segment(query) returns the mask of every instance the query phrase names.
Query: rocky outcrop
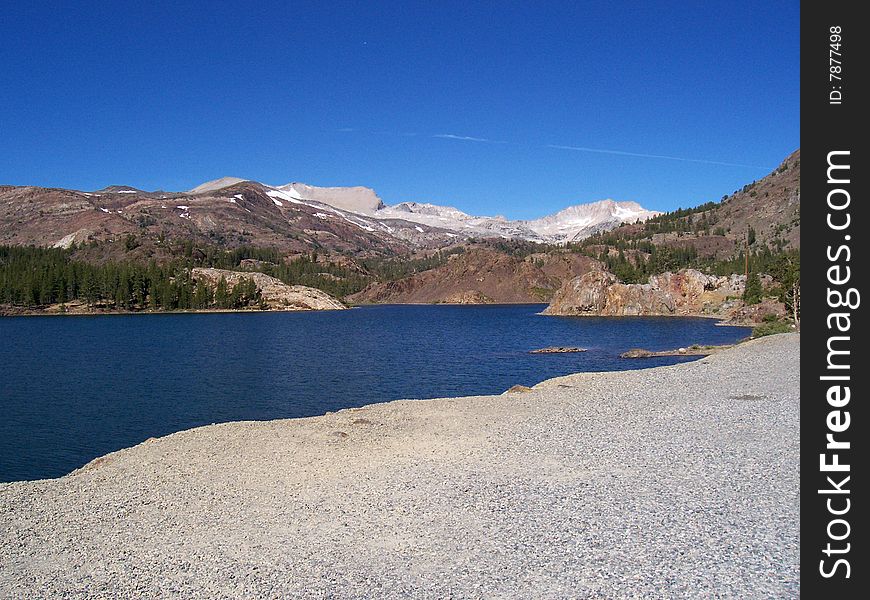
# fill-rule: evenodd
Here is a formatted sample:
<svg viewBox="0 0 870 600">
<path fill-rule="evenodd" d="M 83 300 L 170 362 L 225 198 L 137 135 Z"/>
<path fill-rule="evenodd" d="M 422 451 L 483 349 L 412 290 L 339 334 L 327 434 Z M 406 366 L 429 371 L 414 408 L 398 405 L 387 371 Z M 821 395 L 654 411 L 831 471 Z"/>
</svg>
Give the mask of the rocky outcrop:
<svg viewBox="0 0 870 600">
<path fill-rule="evenodd" d="M 618 282 L 617 278 L 609 272 L 597 270 L 593 271 L 567 281 L 556 293 L 550 305 L 544 310 L 544 314 L 563 315 L 591 314 L 596 315 L 602 313 L 606 305 L 607 290 Z"/>
<path fill-rule="evenodd" d="M 650 277 L 649 282 L 644 284 L 626 284 L 619 282 L 613 274 L 603 271 L 593 271 L 564 283 L 543 314 L 556 315 L 585 315 L 608 316 L 648 315 L 703 315 L 720 316 L 736 322 L 760 321 L 765 314 L 778 314 L 776 302 L 766 301 L 763 309 L 744 307 L 741 299 L 745 285 L 745 277 L 741 275 L 717 277 L 692 269 L 683 269 L 674 273 L 668 272 Z"/>
<path fill-rule="evenodd" d="M 759 323 L 771 318 L 774 320 L 788 320 L 791 316 L 783 303 L 767 298 L 757 304 L 745 306 L 742 305 L 729 312 L 727 324 L 739 324 L 748 322 L 755 323 Z"/>
<path fill-rule="evenodd" d="M 604 295 L 605 303 L 600 314 L 611 315 L 638 315 L 661 314 L 673 314 L 676 310 L 676 302 L 673 295 L 669 291 L 660 289 L 653 283 L 640 285 L 616 283 L 606 289 Z"/>
<path fill-rule="evenodd" d="M 245 272 L 208 268 L 193 268 L 191 274 L 194 280 L 205 281 L 215 287 L 223 277 L 230 289 L 245 279 L 252 279 L 261 293 L 264 300 L 269 308 L 275 310 L 340 310 L 348 308 L 338 300 L 322 291 L 310 287 L 295 285 L 288 285 L 273 277 L 259 272 Z"/>
<path fill-rule="evenodd" d="M 555 347 L 548 347 L 529 351 L 530 354 L 545 354 L 568 353 L 575 353 L 586 352 L 588 349 L 577 347 Z"/>
<path fill-rule="evenodd" d="M 733 347 L 733 345 L 707 346 L 694 345 L 687 348 L 683 347 L 677 349 L 661 351 L 653 351 L 637 348 L 629 350 L 620 354 L 620 358 L 649 358 L 660 357 L 683 356 L 705 356 Z"/>
<path fill-rule="evenodd" d="M 446 304 L 489 304 L 494 302 L 492 298 L 489 297 L 477 290 L 466 290 L 468 291 L 457 292 L 449 295 L 439 302 Z"/>
</svg>

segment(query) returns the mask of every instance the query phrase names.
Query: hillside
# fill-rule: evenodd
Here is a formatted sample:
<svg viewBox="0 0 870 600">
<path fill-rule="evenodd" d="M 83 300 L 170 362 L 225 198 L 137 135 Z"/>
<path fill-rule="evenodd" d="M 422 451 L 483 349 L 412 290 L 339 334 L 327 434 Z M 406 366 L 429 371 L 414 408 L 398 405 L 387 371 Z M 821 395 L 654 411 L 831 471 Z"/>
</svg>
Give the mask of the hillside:
<svg viewBox="0 0 870 600">
<path fill-rule="evenodd" d="M 765 295 L 776 297 L 783 305 L 774 311 L 781 316 L 787 308 L 797 316 L 799 312 L 800 183 L 800 150 L 787 157 L 777 169 L 761 180 L 750 184 L 717 202 L 709 202 L 695 207 L 656 215 L 643 222 L 627 223 L 591 236 L 564 249 L 556 247 L 545 248 L 534 258 L 521 258 L 489 252 L 471 252 L 453 257 L 448 264 L 395 281 L 374 284 L 350 298 L 355 302 L 526 302 L 551 299 L 562 282 L 556 305 L 585 305 L 587 296 L 598 298 L 603 292 L 576 287 L 582 276 L 595 269 L 608 272 L 614 298 L 609 307 L 613 314 L 670 314 L 674 311 L 659 309 L 657 276 L 693 268 L 699 279 L 719 282 L 725 291 L 713 306 L 692 306 L 693 313 L 718 312 L 727 297 L 744 297 L 745 270 L 749 268 L 751 285 L 746 310 L 755 306 Z M 408 207 L 427 215 L 439 214 L 431 207 Z M 752 317 L 763 318 L 765 312 L 752 308 Z M 758 277 L 767 278 L 764 289 L 755 284 Z M 740 285 L 735 287 L 732 274 L 741 274 Z M 743 309 L 742 300 L 725 308 Z M 559 274 L 552 271 L 555 265 L 566 266 Z M 571 307 L 564 314 L 576 314 Z"/>
<path fill-rule="evenodd" d="M 759 181 L 754 181 L 717 202 L 710 201 L 693 208 L 682 209 L 654 217 L 643 223 L 625 224 L 612 230 L 588 237 L 574 248 L 597 255 L 604 250 L 620 249 L 624 251 L 636 250 L 648 255 L 650 244 L 662 248 L 691 250 L 703 259 L 725 260 L 745 249 L 748 241 L 753 252 L 766 248 L 773 250 L 795 250 L 800 248 L 800 149 L 786 158 L 777 169 Z"/>
<path fill-rule="evenodd" d="M 490 248 L 476 248 L 450 256 L 446 264 L 394 281 L 375 283 L 347 299 L 352 302 L 360 303 L 526 303 L 548 301 L 565 280 L 585 273 L 598 264 L 594 259 L 575 253 L 563 252 L 535 253 L 524 256 L 518 256 Z"/>
</svg>

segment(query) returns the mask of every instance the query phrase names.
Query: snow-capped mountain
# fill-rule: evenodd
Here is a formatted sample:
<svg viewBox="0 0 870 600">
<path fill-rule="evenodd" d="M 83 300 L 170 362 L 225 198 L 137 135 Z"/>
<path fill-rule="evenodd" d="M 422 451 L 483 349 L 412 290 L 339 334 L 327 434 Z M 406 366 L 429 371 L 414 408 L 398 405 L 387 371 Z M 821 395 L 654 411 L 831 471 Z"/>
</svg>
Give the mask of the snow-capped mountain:
<svg viewBox="0 0 870 600">
<path fill-rule="evenodd" d="M 470 215 L 454 207 L 408 201 L 386 207 L 373 189 L 361 186 L 349 187 L 321 187 L 295 182 L 279 186 L 264 186 L 275 202 L 305 203 L 312 207 L 325 206 L 340 210 L 361 226 L 392 231 L 388 223 L 411 223 L 448 232 L 458 238 L 485 237 L 497 237 L 548 243 L 563 243 L 580 240 L 600 231 L 613 229 L 622 223 L 644 221 L 660 213 L 645 209 L 636 202 L 607 200 L 571 206 L 557 213 L 533 220 L 511 220 L 498 216 L 478 216 Z M 211 193 L 244 181 L 233 177 L 226 177 L 201 184 L 189 192 L 193 194 Z M 416 227 L 417 232 L 425 233 L 424 229 Z"/>
<path fill-rule="evenodd" d="M 395 218 L 450 230 L 467 236 L 512 238 L 539 242 L 562 243 L 581 240 L 595 233 L 612 229 L 623 223 L 632 223 L 646 220 L 661 213 L 645 209 L 636 202 L 628 201 L 619 202 L 608 199 L 595 202 L 571 206 L 557 213 L 534 220 L 510 220 L 503 217 L 473 216 L 450 206 L 442 206 L 425 203 L 405 202 L 382 208 L 371 215 L 377 218 Z"/>
<path fill-rule="evenodd" d="M 435 205 L 426 203 L 405 202 L 391 206 L 385 207 L 376 212 L 374 216 L 381 218 L 399 219 L 448 230 L 463 237 L 497 237 L 544 241 L 534 231 L 523 225 L 521 221 L 510 221 L 501 217 L 480 217 L 469 215 L 453 207 Z"/>
<path fill-rule="evenodd" d="M 558 242 L 578 241 L 595 233 L 612 229 L 623 223 L 633 223 L 637 221 L 645 221 L 661 213 L 645 209 L 637 203 L 632 201 L 619 202 L 609 199 L 596 202 L 572 206 L 556 213 L 536 220 L 526 222 L 528 227 L 544 238 Z"/>
</svg>

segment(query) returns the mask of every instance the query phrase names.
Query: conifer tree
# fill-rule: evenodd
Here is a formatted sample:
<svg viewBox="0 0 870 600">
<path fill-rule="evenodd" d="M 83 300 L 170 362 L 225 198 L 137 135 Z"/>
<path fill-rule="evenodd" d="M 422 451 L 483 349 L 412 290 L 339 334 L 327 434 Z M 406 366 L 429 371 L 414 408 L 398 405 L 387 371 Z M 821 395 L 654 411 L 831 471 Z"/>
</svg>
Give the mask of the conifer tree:
<svg viewBox="0 0 870 600">
<path fill-rule="evenodd" d="M 761 281 L 757 271 L 751 271 L 745 285 L 743 298 L 744 302 L 749 305 L 757 304 L 761 302 L 763 291 Z"/>
</svg>

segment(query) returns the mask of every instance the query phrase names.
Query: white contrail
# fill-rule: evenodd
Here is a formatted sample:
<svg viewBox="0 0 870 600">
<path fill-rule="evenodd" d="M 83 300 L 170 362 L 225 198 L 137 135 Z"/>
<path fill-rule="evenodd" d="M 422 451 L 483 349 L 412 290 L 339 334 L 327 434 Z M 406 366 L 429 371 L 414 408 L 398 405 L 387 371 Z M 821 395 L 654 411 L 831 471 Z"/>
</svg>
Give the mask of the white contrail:
<svg viewBox="0 0 870 600">
<path fill-rule="evenodd" d="M 452 134 L 436 134 L 431 137 L 437 138 L 458 140 L 489 143 L 504 144 L 508 142 L 468 136 L 464 136 Z"/>
<path fill-rule="evenodd" d="M 584 147 L 549 144 L 545 147 L 557 149 L 607 154 L 638 157 L 662 159 L 709 164 L 756 169 L 770 170 L 772 168 L 753 165 L 691 158 L 631 152 L 625 151 Z"/>
</svg>

